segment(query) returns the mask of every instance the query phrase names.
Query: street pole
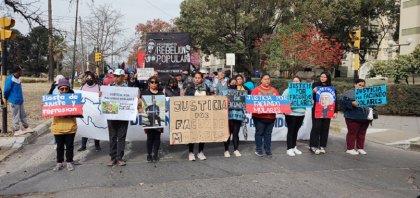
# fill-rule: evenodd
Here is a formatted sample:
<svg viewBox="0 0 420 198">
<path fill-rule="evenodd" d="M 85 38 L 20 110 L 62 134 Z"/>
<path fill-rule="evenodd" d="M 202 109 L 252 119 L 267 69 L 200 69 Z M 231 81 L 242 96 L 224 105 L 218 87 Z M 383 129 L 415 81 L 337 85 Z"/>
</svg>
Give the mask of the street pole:
<svg viewBox="0 0 420 198">
<path fill-rule="evenodd" d="M 357 50 L 356 52 L 355 50 L 353 63 L 354 73 L 354 82 L 359 79 L 358 71 L 360 66 L 360 64 L 359 51 Z"/>
<path fill-rule="evenodd" d="M 1 43 L 2 51 L 2 63 L 1 67 L 2 81 L 2 89 L 4 92 L 5 82 L 5 81 L 7 77 L 7 55 L 7 51 L 6 42 L 4 39 Z M 7 133 L 7 102 L 3 95 L 2 101 L 3 99 L 4 101 L 4 105 L 2 108 L 2 131 L 3 133 Z"/>
<path fill-rule="evenodd" d="M 75 70 L 76 58 L 77 38 L 77 29 L 78 13 L 78 8 L 79 0 L 77 0 L 76 3 L 76 9 L 75 24 L 74 41 L 73 58 L 72 71 L 71 86 L 74 87 Z"/>
</svg>

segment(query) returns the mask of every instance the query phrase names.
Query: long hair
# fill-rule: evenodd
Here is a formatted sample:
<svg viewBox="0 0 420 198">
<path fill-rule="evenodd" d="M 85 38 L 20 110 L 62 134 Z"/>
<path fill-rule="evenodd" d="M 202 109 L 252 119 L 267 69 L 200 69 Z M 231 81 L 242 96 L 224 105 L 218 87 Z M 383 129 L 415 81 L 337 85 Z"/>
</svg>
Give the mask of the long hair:
<svg viewBox="0 0 420 198">
<path fill-rule="evenodd" d="M 324 73 L 323 71 L 320 75 L 321 77 L 321 75 L 325 74 L 327 78 L 327 81 L 324 83 L 328 86 L 331 86 L 332 85 L 331 80 L 331 76 L 329 72 L 324 71 Z M 321 84 L 322 82 L 320 80 L 320 77 L 319 78 L 319 79 L 318 79 Z"/>
</svg>

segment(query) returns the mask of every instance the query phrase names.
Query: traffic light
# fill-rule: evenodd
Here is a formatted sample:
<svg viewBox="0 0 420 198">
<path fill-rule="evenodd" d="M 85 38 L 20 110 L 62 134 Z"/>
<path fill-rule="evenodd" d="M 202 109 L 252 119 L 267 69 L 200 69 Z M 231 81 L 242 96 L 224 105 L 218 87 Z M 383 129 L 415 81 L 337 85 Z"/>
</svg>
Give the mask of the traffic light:
<svg viewBox="0 0 420 198">
<path fill-rule="evenodd" d="M 355 30 L 354 30 L 349 33 L 350 42 L 348 43 L 349 47 L 353 48 L 351 49 L 356 49 L 356 50 L 360 49 L 361 32 L 361 30 L 359 29 Z"/>
<path fill-rule="evenodd" d="M 0 40 L 5 40 L 10 39 L 15 37 L 15 32 L 13 30 L 9 30 L 15 25 L 15 20 L 10 18 L 5 17 L 1 17 L 0 20 Z"/>
<path fill-rule="evenodd" d="M 95 55 L 95 62 L 101 62 L 102 60 L 102 54 L 98 52 L 96 52 Z"/>
</svg>

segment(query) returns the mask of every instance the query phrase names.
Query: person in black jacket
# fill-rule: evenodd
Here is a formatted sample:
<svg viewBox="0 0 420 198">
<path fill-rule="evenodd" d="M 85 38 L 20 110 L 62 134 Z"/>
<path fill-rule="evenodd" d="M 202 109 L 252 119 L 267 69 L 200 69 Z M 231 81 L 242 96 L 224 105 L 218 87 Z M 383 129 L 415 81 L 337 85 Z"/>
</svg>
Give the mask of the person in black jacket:
<svg viewBox="0 0 420 198">
<path fill-rule="evenodd" d="M 325 149 L 327 145 L 327 143 L 329 132 L 330 123 L 331 119 L 329 118 L 315 118 L 315 107 L 316 103 L 314 103 L 314 106 L 312 110 L 312 128 L 310 136 L 309 147 L 310 145 L 310 151 L 311 151 L 316 154 L 326 153 Z M 331 75 L 327 72 L 322 72 L 319 78 L 318 82 L 313 83 L 313 100 L 315 101 L 316 97 L 317 87 L 323 87 L 332 86 L 331 81 Z M 334 114 L 333 117 L 335 118 L 337 114 L 337 102 L 335 102 Z"/>
<path fill-rule="evenodd" d="M 355 89 L 356 88 L 361 88 L 365 87 L 365 80 L 361 79 L 355 80 L 355 87 L 345 92 L 341 98 L 340 103 L 344 111 L 344 116 L 346 123 L 348 131 L 346 138 L 347 148 L 346 154 L 347 153 L 351 155 L 356 155 L 360 154 L 365 155 L 367 154 L 364 149 L 364 145 L 366 133 L 368 127 L 370 122 L 371 122 L 368 118 L 369 111 L 370 111 L 369 107 L 360 107 L 358 102 L 355 99 Z M 357 148 L 357 150 L 354 149 Z"/>
<path fill-rule="evenodd" d="M 168 81 L 168 85 L 167 86 L 164 90 L 165 96 L 168 97 L 176 96 L 180 96 L 181 92 L 180 88 L 178 87 L 178 83 L 176 79 L 172 78 L 171 77 Z"/>
<path fill-rule="evenodd" d="M 197 72 L 195 73 L 194 74 L 194 84 L 190 84 L 187 88 L 185 94 L 185 96 L 203 96 L 210 95 L 210 90 L 208 86 L 204 83 L 204 77 L 202 73 L 201 72 Z M 203 152 L 204 147 L 204 143 L 199 143 L 199 152 L 196 156 L 201 160 L 206 160 L 206 157 Z M 189 144 L 189 160 L 191 161 L 195 161 L 194 146 L 194 144 Z"/>
<path fill-rule="evenodd" d="M 158 150 L 159 152 L 161 133 L 163 132 L 163 128 L 151 128 L 149 129 L 144 129 L 146 134 L 147 134 L 147 161 L 150 162 L 155 162 L 159 161 Z M 145 90 L 141 92 L 142 97 L 143 96 L 148 95 L 164 95 L 162 91 L 159 88 L 159 84 L 160 82 L 158 77 L 157 76 L 153 76 L 148 79 L 148 89 Z M 152 118 L 157 115 L 158 118 L 159 113 L 159 109 L 153 108 L 153 112 L 145 112 L 153 114 L 148 118 L 151 123 L 154 119 Z M 158 120 L 160 126 L 160 117 Z M 147 107 L 145 111 L 148 111 Z M 153 157 L 152 155 L 153 152 Z"/>
</svg>

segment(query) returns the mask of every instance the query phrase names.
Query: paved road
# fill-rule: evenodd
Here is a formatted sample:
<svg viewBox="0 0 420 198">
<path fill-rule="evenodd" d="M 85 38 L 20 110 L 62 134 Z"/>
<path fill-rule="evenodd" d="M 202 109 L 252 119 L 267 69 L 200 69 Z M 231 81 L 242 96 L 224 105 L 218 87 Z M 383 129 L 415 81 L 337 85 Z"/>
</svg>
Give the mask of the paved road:
<svg viewBox="0 0 420 198">
<path fill-rule="evenodd" d="M 81 165 L 76 166 L 76 170 L 72 172 L 65 170 L 58 172 L 51 171 L 54 165 L 55 154 L 51 136 L 47 134 L 39 138 L 33 143 L 24 147 L 22 151 L 15 154 L 6 161 L 0 164 L 0 195 L 8 196 L 19 195 L 27 197 L 190 197 L 335 197 L 417 197 L 420 193 L 420 153 L 402 150 L 381 145 L 371 142 L 367 143 L 368 156 L 349 156 L 344 153 L 345 143 L 343 137 L 330 137 L 327 154 L 317 156 L 310 153 L 306 146 L 307 142 L 300 142 L 299 145 L 304 153 L 297 157 L 288 157 L 285 153 L 285 142 L 274 142 L 274 157 L 270 159 L 257 157 L 253 154 L 253 143 L 242 143 L 240 147 L 243 157 L 232 157 L 228 159 L 223 157 L 223 148 L 221 144 L 207 144 L 205 150 L 209 160 L 192 162 L 187 161 L 187 146 L 163 146 L 163 159 L 154 165 L 146 162 L 144 142 L 135 142 L 128 145 L 128 165 L 124 167 L 116 167 L 110 168 L 104 165 L 108 161 L 107 150 L 107 143 L 103 143 L 104 150 L 100 152 L 91 151 L 77 152 L 76 158 L 80 160 Z"/>
</svg>

